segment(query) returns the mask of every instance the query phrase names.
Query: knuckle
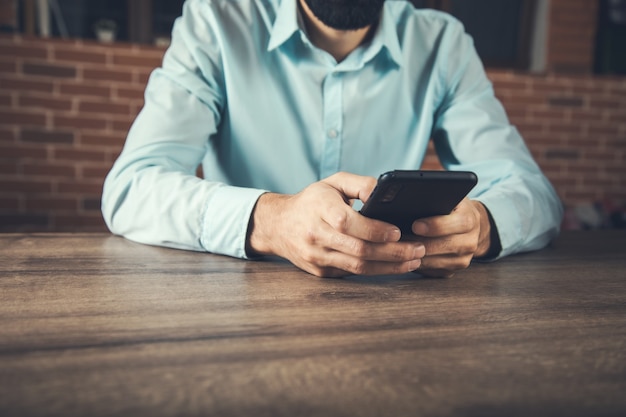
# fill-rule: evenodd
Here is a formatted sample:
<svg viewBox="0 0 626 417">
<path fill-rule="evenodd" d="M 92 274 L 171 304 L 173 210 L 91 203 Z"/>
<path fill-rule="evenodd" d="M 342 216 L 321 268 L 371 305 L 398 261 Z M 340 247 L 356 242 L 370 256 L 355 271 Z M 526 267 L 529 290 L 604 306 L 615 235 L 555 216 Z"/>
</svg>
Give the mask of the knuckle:
<svg viewBox="0 0 626 417">
<path fill-rule="evenodd" d="M 365 261 L 361 260 L 355 260 L 350 266 L 348 269 L 351 272 L 357 275 L 361 275 L 366 273 L 367 271 L 367 264 Z"/>
<path fill-rule="evenodd" d="M 471 262 L 471 257 L 469 256 L 460 256 L 462 257 L 457 257 L 447 269 L 451 270 L 450 271 L 466 269 L 468 268 Z"/>
<path fill-rule="evenodd" d="M 318 241 L 318 235 L 315 229 L 308 229 L 306 233 L 304 238 L 306 243 L 310 245 L 315 245 Z"/>
<path fill-rule="evenodd" d="M 300 252 L 300 256 L 302 260 L 308 264 L 315 266 L 319 264 L 318 260 L 319 261 L 317 256 L 313 250 L 307 249 L 305 249 Z"/>
<path fill-rule="evenodd" d="M 402 261 L 409 260 L 413 251 L 409 248 L 406 248 L 402 246 L 395 246 L 390 253 L 391 260 L 398 261 Z"/>
<path fill-rule="evenodd" d="M 459 257 L 465 257 L 469 255 L 471 256 L 472 255 L 477 251 L 478 247 L 478 242 L 475 240 L 467 240 L 464 244 L 457 247 L 456 255 Z"/>
<path fill-rule="evenodd" d="M 350 250 L 354 256 L 356 256 L 360 258 L 366 258 L 369 252 L 368 247 L 365 242 L 356 239 L 351 241 L 352 242 L 348 245 L 350 246 Z"/>
<path fill-rule="evenodd" d="M 348 214 L 344 211 L 339 211 L 331 215 L 329 223 L 334 229 L 342 233 L 346 232 L 348 228 Z"/>
<path fill-rule="evenodd" d="M 471 228 L 470 221 L 471 223 L 471 219 L 469 216 L 463 215 L 458 217 L 458 226 L 461 231 L 466 231 L 470 229 Z"/>
</svg>

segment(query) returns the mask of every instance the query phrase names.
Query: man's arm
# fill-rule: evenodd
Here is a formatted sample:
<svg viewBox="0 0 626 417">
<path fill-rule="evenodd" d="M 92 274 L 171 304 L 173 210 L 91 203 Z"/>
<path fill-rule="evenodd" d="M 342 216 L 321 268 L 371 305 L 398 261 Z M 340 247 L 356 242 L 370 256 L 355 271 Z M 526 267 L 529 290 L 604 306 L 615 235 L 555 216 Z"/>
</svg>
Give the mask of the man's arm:
<svg viewBox="0 0 626 417">
<path fill-rule="evenodd" d="M 442 44 L 442 62 L 439 77 L 441 89 L 446 93 L 435 116 L 433 139 L 440 159 L 446 169 L 475 171 L 480 181 L 470 194 L 470 198 L 483 204 L 488 209 L 486 218 L 497 230 L 496 248 L 492 247 L 487 255 L 499 257 L 518 252 L 538 249 L 544 246 L 558 233 L 562 214 L 562 206 L 553 188 L 536 164 L 517 130 L 509 122 L 503 107 L 497 99 L 470 38 L 465 34 L 461 25 L 457 23 L 447 34 Z M 486 225 L 485 215 L 481 214 L 482 223 Z M 424 264 L 428 263 L 428 247 Z M 498 243 L 502 247 L 498 254 Z"/>
<path fill-rule="evenodd" d="M 175 24 L 171 45 L 164 57 L 163 67 L 153 73 L 146 88 L 145 105 L 130 130 L 124 149 L 106 179 L 103 192 L 102 211 L 106 222 L 112 232 L 143 243 L 245 257 L 245 240 L 247 224 L 256 200 L 265 191 L 239 188 L 197 178 L 195 173 L 210 144 L 210 139 L 217 131 L 225 99 L 223 90 L 220 43 L 217 35 L 209 24 L 211 9 L 206 3 L 193 1 L 185 4 L 182 17 Z"/>
</svg>

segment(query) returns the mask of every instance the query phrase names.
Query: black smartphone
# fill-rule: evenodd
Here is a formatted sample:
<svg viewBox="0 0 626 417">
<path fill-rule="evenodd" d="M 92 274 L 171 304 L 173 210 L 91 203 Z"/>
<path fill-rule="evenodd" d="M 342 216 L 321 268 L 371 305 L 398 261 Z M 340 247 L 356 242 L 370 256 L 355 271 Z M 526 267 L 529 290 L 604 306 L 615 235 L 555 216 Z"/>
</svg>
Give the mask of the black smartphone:
<svg viewBox="0 0 626 417">
<path fill-rule="evenodd" d="M 399 227 L 403 234 L 411 233 L 412 222 L 420 218 L 449 214 L 453 210 L 477 183 L 477 177 L 475 173 L 467 171 L 435 171 L 413 170 L 397 170 L 384 173 L 378 179 L 377 185 L 360 211 L 364 215 L 368 217 L 381 220 Z"/>
</svg>

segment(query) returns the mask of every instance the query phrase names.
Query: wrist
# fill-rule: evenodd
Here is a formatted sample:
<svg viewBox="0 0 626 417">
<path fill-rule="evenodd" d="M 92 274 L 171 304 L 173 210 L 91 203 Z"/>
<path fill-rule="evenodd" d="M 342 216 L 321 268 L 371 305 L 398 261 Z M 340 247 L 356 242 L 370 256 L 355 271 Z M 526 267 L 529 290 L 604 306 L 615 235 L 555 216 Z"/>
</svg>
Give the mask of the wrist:
<svg viewBox="0 0 626 417">
<path fill-rule="evenodd" d="M 473 257 L 488 260 L 495 259 L 501 252 L 502 248 L 496 224 L 488 208 L 478 201 L 473 201 L 477 208 L 480 214 L 480 228 L 478 248 Z"/>
<path fill-rule="evenodd" d="M 265 193 L 260 196 L 254 208 L 249 222 L 246 243 L 246 252 L 249 256 L 272 255 L 276 254 L 272 242 L 279 228 L 278 223 L 281 211 L 279 207 L 285 197 L 284 195 L 272 193 Z"/>
<path fill-rule="evenodd" d="M 478 201 L 472 200 L 472 202 L 479 215 L 479 234 L 477 248 L 474 254 L 474 257 L 479 258 L 484 257 L 490 253 L 491 243 L 491 227 L 490 216 L 486 208 L 482 203 Z"/>
</svg>

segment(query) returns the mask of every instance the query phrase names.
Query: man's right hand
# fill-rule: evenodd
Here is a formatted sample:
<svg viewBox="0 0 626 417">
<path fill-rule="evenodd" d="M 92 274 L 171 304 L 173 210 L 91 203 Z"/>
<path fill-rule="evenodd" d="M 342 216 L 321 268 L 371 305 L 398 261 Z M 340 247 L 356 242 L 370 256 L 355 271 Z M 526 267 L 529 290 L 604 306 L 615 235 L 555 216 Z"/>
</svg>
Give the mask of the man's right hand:
<svg viewBox="0 0 626 417">
<path fill-rule="evenodd" d="M 296 195 L 265 194 L 260 197 L 254 210 L 248 236 L 248 250 L 250 254 L 276 255 L 287 259 L 300 268 L 316 276 L 335 277 L 348 275 L 399 274 L 417 270 L 425 253 L 424 245 L 418 242 L 400 241 L 401 234 L 398 228 L 389 224 L 362 216 L 351 207 L 350 201 L 354 199 L 366 201 L 376 184 L 375 178 L 345 173 L 339 173 L 311 185 Z"/>
</svg>

